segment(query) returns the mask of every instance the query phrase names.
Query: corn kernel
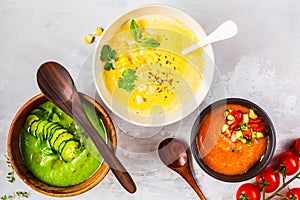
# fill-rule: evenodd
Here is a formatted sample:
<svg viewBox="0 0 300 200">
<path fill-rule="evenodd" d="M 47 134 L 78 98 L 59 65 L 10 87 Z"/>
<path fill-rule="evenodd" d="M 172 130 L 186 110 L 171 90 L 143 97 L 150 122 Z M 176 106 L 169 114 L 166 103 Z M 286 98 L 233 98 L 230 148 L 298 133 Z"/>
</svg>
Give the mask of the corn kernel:
<svg viewBox="0 0 300 200">
<path fill-rule="evenodd" d="M 94 35 L 98 36 L 102 36 L 101 35 L 103 32 L 103 28 L 99 27 L 98 27 L 94 29 Z"/>
<path fill-rule="evenodd" d="M 136 97 L 136 102 L 139 104 L 143 103 L 144 101 L 142 96 L 138 95 Z"/>
<path fill-rule="evenodd" d="M 85 38 L 83 38 L 85 43 L 89 44 L 93 43 L 93 42 L 95 38 L 95 36 L 91 34 L 88 34 L 83 37 Z"/>
<path fill-rule="evenodd" d="M 144 63 L 145 62 L 144 58 L 140 55 L 135 55 L 137 56 L 133 57 L 133 64 L 138 65 L 140 65 Z"/>
</svg>

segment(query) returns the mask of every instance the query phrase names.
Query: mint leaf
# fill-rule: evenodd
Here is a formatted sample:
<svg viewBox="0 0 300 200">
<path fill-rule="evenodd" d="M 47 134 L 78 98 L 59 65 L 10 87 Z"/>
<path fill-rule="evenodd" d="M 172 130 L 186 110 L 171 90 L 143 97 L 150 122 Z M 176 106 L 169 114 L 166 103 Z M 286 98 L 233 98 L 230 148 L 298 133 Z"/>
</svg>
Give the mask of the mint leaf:
<svg viewBox="0 0 300 200">
<path fill-rule="evenodd" d="M 138 42 L 141 40 L 142 36 L 142 31 L 135 20 L 133 19 L 132 18 L 130 25 L 130 31 L 135 41 Z"/>
<path fill-rule="evenodd" d="M 122 75 L 123 76 L 119 78 L 118 83 L 118 87 L 123 89 L 127 91 L 128 92 L 132 91 L 134 89 L 135 85 L 134 83 L 137 78 L 136 71 L 132 69 L 127 69 L 123 71 Z"/>
<path fill-rule="evenodd" d="M 153 38 L 143 38 L 142 35 L 142 30 L 134 19 L 132 19 L 130 25 L 130 30 L 132 35 L 134 39 L 141 47 L 150 48 L 155 48 L 160 46 L 160 43 L 156 40 Z"/>
<path fill-rule="evenodd" d="M 160 46 L 160 43 L 156 40 L 153 38 L 145 38 L 143 39 L 139 42 L 140 46 L 147 48 L 155 48 Z"/>
</svg>

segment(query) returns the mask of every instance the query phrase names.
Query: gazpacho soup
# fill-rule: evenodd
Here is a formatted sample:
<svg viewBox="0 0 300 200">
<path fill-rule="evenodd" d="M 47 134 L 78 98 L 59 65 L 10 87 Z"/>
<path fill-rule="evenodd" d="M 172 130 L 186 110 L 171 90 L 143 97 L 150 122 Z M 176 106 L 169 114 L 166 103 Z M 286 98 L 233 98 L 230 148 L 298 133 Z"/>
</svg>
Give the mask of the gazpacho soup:
<svg viewBox="0 0 300 200">
<path fill-rule="evenodd" d="M 60 187 L 72 186 L 81 183 L 93 175 L 103 162 L 103 158 L 98 152 L 91 140 L 86 137 L 82 128 L 77 125 L 71 117 L 66 114 L 52 103 L 50 101 L 43 103 L 32 110 L 27 117 L 21 133 L 21 152 L 25 163 L 27 167 L 34 175 L 47 184 Z M 82 104 L 91 122 L 105 142 L 107 142 L 107 134 L 101 119 L 92 108 L 85 104 Z"/>
<path fill-rule="evenodd" d="M 244 106 L 233 104 L 227 104 L 221 106 L 215 107 L 205 115 L 200 123 L 199 130 L 197 137 L 197 145 L 200 150 L 200 153 L 205 163 L 212 169 L 220 174 L 229 175 L 239 175 L 245 173 L 259 161 L 264 154 L 267 145 L 268 139 L 263 120 L 255 111 Z"/>
<path fill-rule="evenodd" d="M 115 100 L 133 113 L 146 116 L 150 114 L 160 114 L 164 112 L 177 112 L 192 98 L 201 85 L 202 81 L 203 61 L 203 51 L 201 48 L 191 53 L 186 56 L 182 56 L 180 52 L 185 48 L 195 43 L 198 39 L 191 29 L 182 22 L 172 17 L 160 15 L 146 15 L 131 19 L 124 23 L 109 40 L 105 42 L 102 47 L 99 62 L 102 62 L 103 72 L 102 76 L 98 80 L 103 81 L 108 91 Z"/>
</svg>

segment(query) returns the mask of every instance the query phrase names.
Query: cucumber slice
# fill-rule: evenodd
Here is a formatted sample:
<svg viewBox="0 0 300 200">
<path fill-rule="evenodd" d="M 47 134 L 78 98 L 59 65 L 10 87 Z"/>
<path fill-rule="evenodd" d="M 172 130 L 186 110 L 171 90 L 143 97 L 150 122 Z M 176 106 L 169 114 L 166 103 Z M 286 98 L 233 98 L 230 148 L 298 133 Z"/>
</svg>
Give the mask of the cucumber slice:
<svg viewBox="0 0 300 200">
<path fill-rule="evenodd" d="M 36 121 L 35 121 L 31 124 L 30 129 L 30 133 L 34 136 L 36 137 L 36 134 L 35 133 L 39 123 L 42 121 L 40 120 Z"/>
<path fill-rule="evenodd" d="M 46 110 L 40 107 L 36 107 L 38 108 L 34 108 L 31 112 L 31 113 L 36 114 L 36 113 L 45 112 Z"/>
<path fill-rule="evenodd" d="M 39 119 L 39 117 L 34 114 L 30 114 L 26 119 L 26 121 L 24 125 L 24 129 L 28 132 L 30 132 L 30 128 L 31 124 L 35 121 L 38 121 Z"/>
<path fill-rule="evenodd" d="M 80 152 L 79 147 L 80 149 L 80 143 L 78 141 L 74 140 L 68 140 L 70 141 L 66 141 L 64 146 L 61 152 L 61 157 L 64 161 L 69 162 L 73 160 L 79 153 Z"/>
<path fill-rule="evenodd" d="M 44 126 L 43 133 L 43 139 L 46 140 L 48 139 L 48 135 L 47 135 L 49 127 L 50 127 L 54 124 L 50 122 L 49 122 Z"/>
<path fill-rule="evenodd" d="M 36 131 L 35 132 L 36 137 L 40 139 L 42 141 L 44 137 L 44 134 L 43 129 L 44 131 L 44 127 L 48 122 L 49 121 L 41 120 L 37 127 Z"/>
<path fill-rule="evenodd" d="M 44 109 L 39 107 L 34 109 L 31 111 L 31 113 L 36 115 L 37 116 L 41 119 L 46 119 L 48 114 L 48 112 Z"/>
<path fill-rule="evenodd" d="M 48 134 L 47 132 L 48 138 L 49 142 L 52 138 L 55 131 L 59 129 L 63 129 L 61 128 L 63 127 L 58 124 L 53 124 L 55 125 L 51 126 L 52 127 L 48 129 Z"/>
<path fill-rule="evenodd" d="M 65 130 L 67 129 L 61 128 L 56 130 L 55 130 L 53 134 L 51 139 L 50 140 L 50 144 L 53 149 L 53 147 L 54 143 L 57 138 L 58 138 L 60 134 L 62 134 L 69 131 Z"/>
<path fill-rule="evenodd" d="M 58 152 L 60 144 L 63 142 L 74 138 L 73 134 L 69 133 L 70 132 L 66 132 L 61 134 L 60 134 L 54 142 L 53 146 L 54 150 L 56 150 Z"/>
</svg>

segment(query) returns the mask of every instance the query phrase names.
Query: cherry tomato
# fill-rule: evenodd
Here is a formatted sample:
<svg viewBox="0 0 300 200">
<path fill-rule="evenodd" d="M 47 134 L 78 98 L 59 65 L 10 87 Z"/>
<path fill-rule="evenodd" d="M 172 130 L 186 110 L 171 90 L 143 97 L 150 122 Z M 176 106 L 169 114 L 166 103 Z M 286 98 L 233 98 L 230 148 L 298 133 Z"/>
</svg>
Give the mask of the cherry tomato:
<svg viewBox="0 0 300 200">
<path fill-rule="evenodd" d="M 250 183 L 246 183 L 242 185 L 238 188 L 238 189 L 236 193 L 236 200 L 260 200 L 260 192 L 259 188 L 254 185 Z"/>
<path fill-rule="evenodd" d="M 295 153 L 291 151 L 285 151 L 278 155 L 276 162 L 278 166 L 281 170 L 282 173 L 286 175 L 292 175 L 298 171 L 299 169 L 299 158 L 296 153 Z"/>
<path fill-rule="evenodd" d="M 275 169 L 271 167 L 266 167 L 260 174 L 256 176 L 256 183 L 257 183 L 259 188 L 262 190 L 264 189 L 265 192 L 269 193 L 274 191 L 279 187 L 280 183 L 280 177 L 279 173 L 275 172 Z"/>
<path fill-rule="evenodd" d="M 286 198 L 287 197 L 290 199 L 296 200 L 300 200 L 300 188 L 294 188 L 290 189 L 286 194 Z"/>
<path fill-rule="evenodd" d="M 299 157 L 300 155 L 300 138 L 299 138 L 295 141 L 294 148 L 295 152 Z"/>
</svg>

